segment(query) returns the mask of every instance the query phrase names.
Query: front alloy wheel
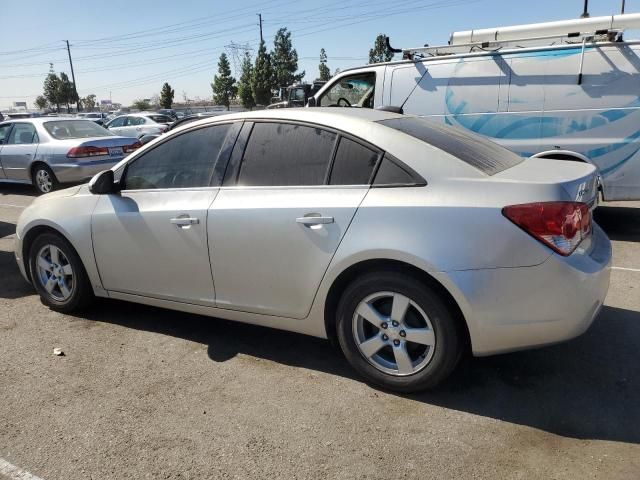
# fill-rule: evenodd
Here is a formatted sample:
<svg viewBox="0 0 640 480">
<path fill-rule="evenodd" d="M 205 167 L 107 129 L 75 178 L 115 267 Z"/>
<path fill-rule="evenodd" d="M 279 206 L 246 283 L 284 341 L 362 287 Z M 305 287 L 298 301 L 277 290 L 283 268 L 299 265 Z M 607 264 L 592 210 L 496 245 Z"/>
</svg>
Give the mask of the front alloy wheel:
<svg viewBox="0 0 640 480">
<path fill-rule="evenodd" d="M 37 280 L 44 289 L 51 297 L 57 301 L 63 302 L 67 300 L 72 296 L 74 287 L 74 274 L 72 266 L 64 253 L 56 246 L 51 244 L 47 244 L 42 247 L 37 255 Z"/>
</svg>

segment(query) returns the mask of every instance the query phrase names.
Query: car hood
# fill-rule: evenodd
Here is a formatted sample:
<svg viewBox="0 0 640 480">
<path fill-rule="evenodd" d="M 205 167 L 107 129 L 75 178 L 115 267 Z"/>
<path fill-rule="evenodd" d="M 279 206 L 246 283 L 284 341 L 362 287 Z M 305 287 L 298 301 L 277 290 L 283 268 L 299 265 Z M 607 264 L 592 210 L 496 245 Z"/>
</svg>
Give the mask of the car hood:
<svg viewBox="0 0 640 480">
<path fill-rule="evenodd" d="M 36 198 L 32 204 L 35 204 L 45 202 L 49 200 L 57 198 L 68 197 L 76 195 L 79 191 L 83 185 L 78 185 L 74 186 L 49 193 L 42 195 Z"/>
</svg>

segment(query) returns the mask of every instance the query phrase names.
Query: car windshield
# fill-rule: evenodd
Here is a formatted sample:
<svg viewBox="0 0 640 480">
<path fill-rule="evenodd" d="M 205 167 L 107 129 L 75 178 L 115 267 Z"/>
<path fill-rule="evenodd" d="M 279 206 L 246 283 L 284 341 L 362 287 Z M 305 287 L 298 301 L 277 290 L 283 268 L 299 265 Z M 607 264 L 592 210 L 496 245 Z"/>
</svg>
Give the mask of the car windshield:
<svg viewBox="0 0 640 480">
<path fill-rule="evenodd" d="M 44 123 L 44 127 L 49 134 L 54 138 L 59 139 L 69 139 L 80 138 L 99 137 L 114 136 L 113 133 L 98 125 L 92 121 L 84 120 L 65 120 L 63 121 L 53 121 Z"/>
<path fill-rule="evenodd" d="M 150 118 L 157 123 L 173 123 L 173 119 L 170 117 L 163 115 L 148 115 L 148 118 Z"/>
<path fill-rule="evenodd" d="M 524 159 L 503 147 L 479 135 L 476 135 L 457 127 L 447 126 L 418 117 L 412 117 L 408 117 L 377 121 L 381 124 L 402 132 L 436 147 L 456 157 L 488 175 L 493 175 L 521 163 Z"/>
</svg>

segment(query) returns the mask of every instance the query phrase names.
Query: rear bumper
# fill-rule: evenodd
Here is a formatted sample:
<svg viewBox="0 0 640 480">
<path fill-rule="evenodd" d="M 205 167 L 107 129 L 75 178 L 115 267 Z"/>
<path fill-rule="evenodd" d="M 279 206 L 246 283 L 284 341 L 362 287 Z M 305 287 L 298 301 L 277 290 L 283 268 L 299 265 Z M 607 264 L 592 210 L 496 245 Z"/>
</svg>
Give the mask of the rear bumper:
<svg viewBox="0 0 640 480">
<path fill-rule="evenodd" d="M 62 183 L 74 183 L 83 182 L 88 180 L 101 171 L 109 169 L 121 161 L 125 157 L 114 157 L 109 159 L 78 162 L 60 163 L 50 165 L 58 181 Z"/>
<path fill-rule="evenodd" d="M 601 309 L 609 287 L 611 259 L 611 244 L 605 233 L 594 223 L 594 233 L 590 242 L 580 246 L 570 257 L 563 257 L 555 254 L 540 265 L 521 268 L 502 268 L 451 272 L 448 276 L 453 283 L 452 289 L 460 295 L 459 302 L 469 326 L 473 355 L 481 356 L 556 343 L 574 338 L 587 330 Z"/>
</svg>

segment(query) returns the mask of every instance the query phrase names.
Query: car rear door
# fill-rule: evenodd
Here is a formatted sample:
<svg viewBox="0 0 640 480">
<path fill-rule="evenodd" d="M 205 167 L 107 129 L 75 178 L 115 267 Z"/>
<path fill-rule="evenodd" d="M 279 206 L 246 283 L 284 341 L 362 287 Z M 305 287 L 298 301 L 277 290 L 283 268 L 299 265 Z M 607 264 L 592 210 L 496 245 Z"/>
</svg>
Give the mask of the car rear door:
<svg viewBox="0 0 640 480">
<path fill-rule="evenodd" d="M 118 135 L 122 135 L 122 130 L 124 126 L 125 121 L 127 117 L 125 116 L 121 116 L 123 117 L 118 117 L 114 119 L 110 122 L 109 123 L 107 128 L 113 133 Z"/>
<path fill-rule="evenodd" d="M 223 308 L 294 318 L 304 318 L 308 313 L 321 280 L 358 207 L 369 189 L 369 180 L 379 156 L 379 152 L 323 127 L 274 121 L 246 123 L 236 145 L 225 178 L 225 183 L 209 211 L 208 229 L 210 255 L 216 290 L 216 305 Z M 337 163 L 331 168 L 334 156 L 338 162 L 338 156 L 347 161 L 360 158 L 360 174 L 357 178 L 342 174 L 333 179 L 332 175 L 341 171 Z"/>
<path fill-rule="evenodd" d="M 38 149 L 39 141 L 35 126 L 30 122 L 15 122 L 6 142 L 2 147 L 0 154 L 2 166 L 6 179 L 30 181 L 30 167 L 36 155 Z"/>
<path fill-rule="evenodd" d="M 123 190 L 116 194 L 103 195 L 99 200 L 92 218 L 93 245 L 97 264 L 104 288 L 109 291 L 208 306 L 214 305 L 215 294 L 211 271 L 207 241 L 207 211 L 218 193 L 222 175 L 215 175 L 217 162 L 225 163 L 240 126 L 237 122 L 219 125 L 199 127 L 171 137 L 133 160 L 126 166 L 121 179 Z"/>
</svg>

